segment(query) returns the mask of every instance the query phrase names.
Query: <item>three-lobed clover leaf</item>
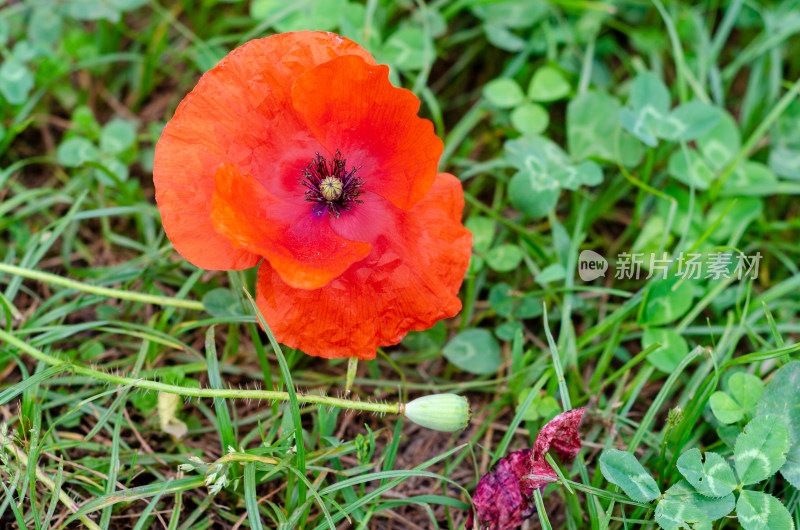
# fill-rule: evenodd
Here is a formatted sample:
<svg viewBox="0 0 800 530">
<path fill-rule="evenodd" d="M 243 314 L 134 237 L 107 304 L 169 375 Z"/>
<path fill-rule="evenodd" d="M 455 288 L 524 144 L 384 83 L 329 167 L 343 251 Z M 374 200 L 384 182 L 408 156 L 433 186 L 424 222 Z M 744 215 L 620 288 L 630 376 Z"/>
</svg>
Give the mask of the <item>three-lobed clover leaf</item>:
<svg viewBox="0 0 800 530">
<path fill-rule="evenodd" d="M 725 459 L 716 453 L 710 452 L 705 453 L 705 460 L 698 449 L 694 448 L 681 455 L 677 462 L 677 467 L 681 473 L 697 492 L 707 497 L 718 498 L 727 496 L 736 488 L 737 482 L 732 469 Z"/>
<path fill-rule="evenodd" d="M 667 87 L 659 77 L 649 71 L 637 76 L 633 82 L 628 103 L 619 113 L 619 120 L 623 127 L 650 147 L 657 147 L 659 138 L 671 141 L 686 141 L 695 139 L 711 130 L 719 120 L 720 113 L 716 107 L 699 101 L 688 102 L 670 111 L 671 98 Z"/>
<path fill-rule="evenodd" d="M 792 361 L 777 370 L 765 388 L 758 403 L 756 411 L 756 416 L 777 416 L 783 418 L 789 430 L 789 435 L 791 446 L 786 462 L 780 471 L 784 478 L 797 488 L 800 488 L 800 391 L 800 361 Z"/>
<path fill-rule="evenodd" d="M 65 139 L 58 147 L 56 152 L 59 163 L 67 167 L 80 167 L 84 165 L 89 165 L 95 168 L 93 175 L 100 181 L 109 186 L 114 186 L 127 180 L 129 176 L 129 165 L 125 155 L 130 155 L 133 148 L 136 144 L 136 127 L 131 123 L 122 119 L 112 119 L 100 129 L 89 109 L 79 107 L 73 115 L 73 123 L 75 123 L 78 134 Z M 99 142 L 99 146 L 94 142 L 89 138 L 96 138 Z"/>
<path fill-rule="evenodd" d="M 769 494 L 758 491 L 744 490 L 740 493 L 736 506 L 736 513 L 741 527 L 745 530 L 795 530 L 791 515 L 784 505 L 775 497 Z"/>
<path fill-rule="evenodd" d="M 718 119 L 712 128 L 695 137 L 696 148 L 682 148 L 674 151 L 668 161 L 667 169 L 670 176 L 686 184 L 701 190 L 708 189 L 720 174 L 736 157 L 741 147 L 741 134 L 736 120 L 724 109 L 713 108 L 718 115 Z M 760 163 L 748 161 L 738 164 L 723 186 L 731 194 L 742 193 L 746 195 L 753 195 L 754 185 L 775 183 L 776 178 L 769 168 Z M 769 194 L 769 188 L 764 189 Z"/>
<path fill-rule="evenodd" d="M 541 104 L 565 98 L 569 95 L 572 89 L 570 82 L 559 69 L 553 66 L 543 66 L 535 71 L 529 82 L 527 90 L 523 91 L 522 86 L 512 78 L 502 77 L 491 80 L 483 88 L 483 95 L 485 99 L 492 107 L 511 110 L 509 117 L 512 126 L 524 136 L 533 137 L 543 133 L 547 128 L 550 122 L 550 117 L 547 109 Z M 516 39 L 516 36 L 503 27 L 495 25 L 488 25 L 486 31 L 502 40 Z M 512 41 L 509 46 L 514 46 Z"/>
<path fill-rule="evenodd" d="M 741 420 L 747 415 L 752 415 L 763 391 L 764 386 L 759 377 L 742 372 L 736 372 L 728 379 L 728 392 L 718 391 L 711 395 L 709 403 L 715 417 L 721 422 L 725 424 L 735 423 Z"/>
<path fill-rule="evenodd" d="M 655 511 L 655 520 L 663 530 L 674 530 L 690 528 L 711 528 L 711 522 L 726 516 L 735 508 L 735 500 L 732 493 L 719 498 L 710 498 L 697 493 L 686 480 L 680 480 L 668 489 L 660 500 Z"/>
<path fill-rule="evenodd" d="M 518 170 L 509 183 L 508 193 L 513 206 L 525 214 L 532 216 L 543 216 L 554 205 L 562 188 L 574 190 L 583 185 L 592 186 L 600 184 L 603 177 L 601 168 L 591 160 L 574 164 L 563 150 L 554 142 L 539 136 L 527 136 L 505 142 L 504 147 L 506 161 Z"/>
<path fill-rule="evenodd" d="M 644 154 L 645 150 L 641 143 L 632 135 L 621 127 L 618 118 L 621 106 L 617 98 L 605 93 L 587 91 L 571 99 L 567 106 L 567 144 L 569 152 L 573 159 L 580 160 L 591 157 L 612 163 L 620 163 L 626 167 L 632 167 L 639 163 Z"/>
<path fill-rule="evenodd" d="M 734 449 L 734 461 L 737 474 L 741 482 L 746 485 L 761 482 L 776 473 L 784 464 L 790 447 L 789 434 L 785 421 L 779 416 L 760 416 L 749 422 L 745 427 L 744 432 L 737 437 Z"/>
</svg>

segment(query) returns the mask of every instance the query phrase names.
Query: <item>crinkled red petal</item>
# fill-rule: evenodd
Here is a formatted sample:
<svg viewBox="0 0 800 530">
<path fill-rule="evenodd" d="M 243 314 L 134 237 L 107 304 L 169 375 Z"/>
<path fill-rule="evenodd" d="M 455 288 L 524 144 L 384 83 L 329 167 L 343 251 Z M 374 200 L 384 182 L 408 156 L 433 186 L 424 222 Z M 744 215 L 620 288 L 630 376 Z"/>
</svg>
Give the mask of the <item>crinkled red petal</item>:
<svg viewBox="0 0 800 530">
<path fill-rule="evenodd" d="M 300 289 L 318 289 L 344 272 L 352 264 L 365 258 L 370 252 L 370 243 L 343 239 L 331 229 L 327 215 L 320 216 L 313 213 L 307 202 L 294 203 L 281 200 L 272 194 L 250 175 L 242 175 L 236 167 L 228 163 L 219 168 L 216 175 L 216 186 L 212 200 L 211 220 L 216 231 L 230 240 L 237 247 L 267 258 L 273 268 L 288 285 Z"/>
<path fill-rule="evenodd" d="M 454 316 L 462 307 L 457 295 L 468 265 L 472 240 L 471 233 L 462 226 L 463 194 L 460 182 L 452 175 L 440 174 L 426 196 L 410 210 L 395 209 L 387 202 L 385 208 L 365 208 L 367 201 L 342 216 L 343 224 L 331 223 L 340 235 L 346 231 L 350 237 L 368 241 L 373 246 L 367 258 L 350 266 L 345 272 L 320 290 L 296 290 L 285 283 L 269 262 L 260 265 L 257 303 L 277 339 L 308 354 L 329 358 L 354 357 L 374 359 L 378 347 L 397 343 L 411 330 L 427 329 L 440 319 Z M 359 215 L 367 216 L 366 222 L 351 222 Z M 380 225 L 391 226 L 391 230 L 373 230 Z"/>
<path fill-rule="evenodd" d="M 156 147 L 154 174 L 156 197 L 166 232 L 178 252 L 195 265 L 208 269 L 242 269 L 254 266 L 261 257 L 247 249 L 234 245 L 229 238 L 214 231 L 211 219 L 211 207 L 217 167 L 229 162 L 266 185 L 276 196 L 303 195 L 296 180 L 314 152 L 324 149 L 297 115 L 291 102 L 291 86 L 298 77 L 319 65 L 341 56 L 351 55 L 368 64 L 375 63 L 370 55 L 356 43 L 328 32 L 294 32 L 251 41 L 233 51 L 203 76 L 190 94 L 186 96 L 165 128 Z"/>
<path fill-rule="evenodd" d="M 545 454 L 550 450 L 554 451 L 564 463 L 571 462 L 577 455 L 581 447 L 578 430 L 586 408 L 578 408 L 561 413 L 548 422 L 540 431 L 532 449 L 526 449 L 513 452 L 506 457 L 499 459 L 491 471 L 480 478 L 473 499 L 475 511 L 469 510 L 466 527 L 471 529 L 475 518 L 479 521 L 481 529 L 498 530 L 508 530 L 516 528 L 535 513 L 535 506 L 533 498 L 534 490 L 543 488 L 548 484 L 557 480 L 558 476 L 545 458 Z"/>
<path fill-rule="evenodd" d="M 431 122 L 417 116 L 420 102 L 410 91 L 392 86 L 387 66 L 371 64 L 356 56 L 343 56 L 320 65 L 297 78 L 292 88 L 292 100 L 296 110 L 319 141 L 330 152 L 340 150 L 347 159 L 360 166 L 359 173 L 365 180 L 363 190 L 378 194 L 396 206 L 406 210 L 424 198 L 433 183 L 443 148 L 442 142 L 435 134 Z"/>
</svg>

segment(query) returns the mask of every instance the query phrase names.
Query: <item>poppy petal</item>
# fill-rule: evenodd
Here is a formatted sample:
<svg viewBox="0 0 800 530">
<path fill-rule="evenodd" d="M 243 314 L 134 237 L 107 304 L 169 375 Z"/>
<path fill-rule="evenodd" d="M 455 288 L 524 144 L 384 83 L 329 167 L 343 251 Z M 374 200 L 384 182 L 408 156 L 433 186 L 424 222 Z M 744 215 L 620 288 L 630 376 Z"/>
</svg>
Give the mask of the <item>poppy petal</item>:
<svg viewBox="0 0 800 530">
<path fill-rule="evenodd" d="M 441 140 L 435 135 L 432 123 L 416 116 L 421 102 L 410 91 L 392 86 L 387 66 L 371 64 L 356 56 L 343 56 L 317 66 L 297 78 L 292 86 L 292 102 L 296 111 L 311 131 L 328 151 L 333 152 L 338 149 L 352 165 L 361 167 L 358 174 L 364 179 L 364 191 L 373 192 L 385 198 L 399 208 L 408 209 L 421 200 L 433 184 L 443 147 Z"/>
<path fill-rule="evenodd" d="M 284 201 L 271 194 L 252 176 L 243 174 L 233 165 L 227 164 L 220 167 L 216 174 L 216 187 L 213 195 L 211 217 L 214 229 L 229 240 L 234 246 L 266 258 L 271 266 L 289 286 L 299 289 L 318 289 L 340 275 L 352 264 L 365 258 L 370 252 L 370 243 L 347 240 L 339 236 L 330 228 L 328 216 L 315 216 L 307 202 L 299 205 Z"/>
<path fill-rule="evenodd" d="M 277 195 L 303 197 L 297 179 L 315 151 L 323 149 L 294 111 L 290 100 L 292 84 L 297 77 L 320 64 L 343 55 L 357 55 L 364 63 L 375 63 L 370 55 L 354 42 L 328 32 L 296 32 L 277 35 L 252 41 L 236 49 L 202 77 L 190 94 L 186 96 L 165 128 L 156 147 L 154 174 L 156 197 L 166 232 L 178 252 L 198 267 L 209 269 L 242 269 L 254 266 L 261 257 L 235 244 L 213 229 L 211 219 L 211 199 L 214 192 L 216 170 L 222 163 L 233 163 L 265 184 Z"/>
<path fill-rule="evenodd" d="M 352 237 L 372 239 L 372 251 L 367 258 L 354 264 L 322 289 L 296 290 L 287 285 L 271 263 L 262 263 L 259 270 L 257 303 L 277 339 L 290 347 L 298 348 L 308 354 L 329 358 L 350 357 L 374 359 L 377 347 L 396 344 L 411 330 L 427 329 L 440 319 L 454 316 L 462 306 L 457 294 L 469 262 L 472 236 L 460 223 L 464 203 L 461 183 L 450 174 L 439 174 L 426 197 L 409 211 L 389 206 L 381 215 L 375 207 L 376 224 L 392 224 L 392 230 L 356 233 L 357 222 L 351 225 Z M 348 225 L 331 222 L 334 229 L 340 232 L 348 230 Z M 359 212 L 366 201 L 353 210 Z"/>
<path fill-rule="evenodd" d="M 558 480 L 558 475 L 544 457 L 548 451 L 554 451 L 565 464 L 574 460 L 581 448 L 580 426 L 586 408 L 579 408 L 564 412 L 551 419 L 539 432 L 532 449 L 525 449 L 513 452 L 497 461 L 494 467 L 480 478 L 473 496 L 474 512 L 470 510 L 465 528 L 472 528 L 477 517 L 480 528 L 499 530 L 519 527 L 536 512 L 533 496 L 536 489 L 541 491 L 549 484 Z"/>
</svg>

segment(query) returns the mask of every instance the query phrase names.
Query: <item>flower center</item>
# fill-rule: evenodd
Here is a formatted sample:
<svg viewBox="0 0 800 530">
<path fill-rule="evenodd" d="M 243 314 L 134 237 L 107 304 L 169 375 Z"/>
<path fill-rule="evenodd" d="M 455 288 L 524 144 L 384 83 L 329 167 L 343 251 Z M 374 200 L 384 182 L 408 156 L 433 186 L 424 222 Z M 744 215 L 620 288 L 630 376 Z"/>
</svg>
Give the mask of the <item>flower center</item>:
<svg viewBox="0 0 800 530">
<path fill-rule="evenodd" d="M 342 212 L 350 211 L 355 204 L 363 203 L 358 198 L 362 192 L 363 179 L 354 176 L 359 167 L 353 167 L 348 174 L 346 167 L 346 159 L 343 159 L 341 154 L 337 149 L 333 159 L 329 162 L 317 152 L 312 160 L 302 171 L 302 177 L 297 180 L 307 189 L 304 194 L 305 200 L 313 203 L 312 210 L 316 215 L 320 216 L 327 212 L 330 217 L 338 218 Z"/>
<path fill-rule="evenodd" d="M 320 191 L 324 198 L 329 201 L 334 201 L 340 197 L 343 191 L 343 184 L 341 180 L 335 177 L 327 177 L 319 184 Z"/>
</svg>

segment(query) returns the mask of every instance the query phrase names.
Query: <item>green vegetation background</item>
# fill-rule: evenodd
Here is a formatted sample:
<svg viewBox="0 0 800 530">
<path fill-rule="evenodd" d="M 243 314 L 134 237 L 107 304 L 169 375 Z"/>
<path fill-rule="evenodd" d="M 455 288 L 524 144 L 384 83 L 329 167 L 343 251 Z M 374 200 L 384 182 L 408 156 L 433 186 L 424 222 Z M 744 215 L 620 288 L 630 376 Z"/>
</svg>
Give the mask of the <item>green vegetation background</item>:
<svg viewBox="0 0 800 530">
<path fill-rule="evenodd" d="M 479 476 L 508 451 L 529 447 L 543 424 L 564 408 L 588 406 L 583 452 L 575 464 L 562 467 L 562 481 L 547 488 L 533 525 L 569 529 L 650 527 L 679 528 L 793 528 L 800 521 L 798 426 L 786 423 L 791 449 L 760 448 L 772 471 L 745 492 L 737 479 L 738 511 L 712 519 L 709 510 L 675 516 L 680 504 L 696 506 L 678 459 L 690 450 L 712 450 L 741 469 L 734 448 L 743 427 L 765 429 L 757 406 L 795 406 L 797 393 L 768 390 L 776 367 L 797 367 L 800 301 L 800 38 L 800 2 L 592 0 L 280 1 L 21 0 L 0 6 L 0 369 L 0 484 L 0 524 L 20 527 L 181 528 L 324 528 L 349 516 L 354 528 L 460 528 Z M 287 387 L 340 396 L 347 366 L 285 350 L 282 366 L 258 327 L 242 287 L 253 293 L 254 272 L 214 273 L 198 270 L 179 257 L 165 238 L 152 192 L 153 149 L 164 124 L 198 77 L 234 47 L 253 38 L 300 29 L 332 30 L 357 41 L 391 68 L 394 82 L 415 92 L 446 145 L 441 168 L 457 175 L 465 185 L 465 221 L 474 234 L 474 257 L 462 290 L 463 314 L 407 339 L 360 366 L 354 390 L 360 400 L 396 402 L 437 391 L 467 394 L 474 410 L 471 427 L 456 434 L 430 432 L 400 419 L 306 404 L 200 397 L 206 389 Z M 613 277 L 624 252 L 658 256 L 699 255 L 700 278 L 679 281 L 676 261 L 666 281 L 643 266 L 640 279 Z M 579 252 L 591 248 L 611 262 L 606 277 L 584 283 L 577 274 Z M 116 373 L 183 388 L 184 399 L 171 399 L 139 383 L 117 385 Z M 761 255 L 757 279 L 736 279 L 737 256 Z M 652 476 L 641 499 L 626 484 L 638 467 Z M 728 278 L 708 276 L 722 252 L 729 252 Z M 71 285 L 33 277 L 40 270 L 77 281 Z M 610 449 L 625 449 L 636 456 L 632 463 Z"/>
</svg>

